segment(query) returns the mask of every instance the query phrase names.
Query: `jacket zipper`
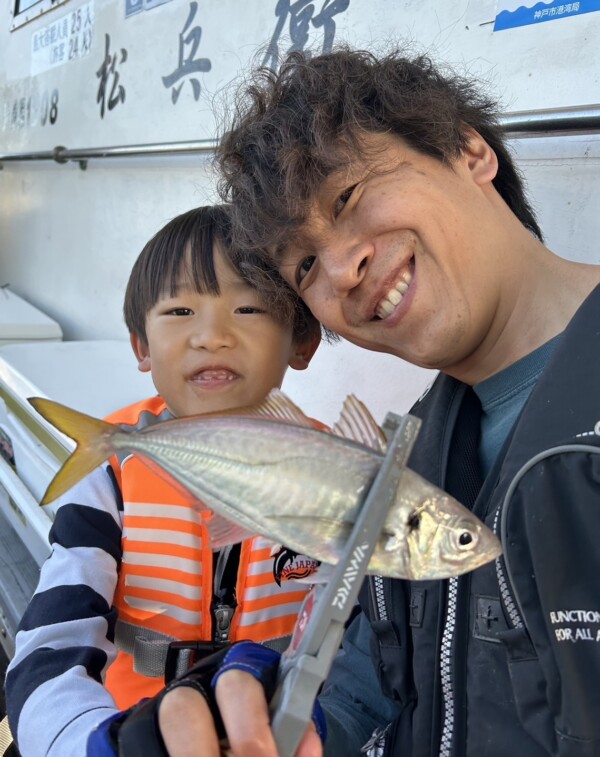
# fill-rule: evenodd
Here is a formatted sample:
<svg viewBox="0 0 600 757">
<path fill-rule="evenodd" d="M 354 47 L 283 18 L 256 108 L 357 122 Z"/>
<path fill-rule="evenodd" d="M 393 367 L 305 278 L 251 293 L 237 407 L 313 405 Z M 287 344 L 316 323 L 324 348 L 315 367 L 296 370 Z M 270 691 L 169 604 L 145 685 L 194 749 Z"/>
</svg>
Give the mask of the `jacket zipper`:
<svg viewBox="0 0 600 757">
<path fill-rule="evenodd" d="M 384 589 L 384 580 L 382 576 L 376 575 L 370 576 L 372 608 L 376 620 L 388 620 L 388 615 L 385 598 Z M 388 733 L 391 723 L 384 729 L 376 728 L 371 736 L 361 749 L 361 753 L 367 755 L 367 757 L 382 757 L 385 753 Z"/>
<path fill-rule="evenodd" d="M 509 587 L 509 583 L 504 568 L 504 556 L 500 555 L 495 561 L 496 573 L 501 596 L 501 600 L 508 616 L 509 621 L 513 628 L 520 628 L 524 625 Z M 506 497 L 496 511 L 493 527 L 493 532 L 500 540 L 502 544 L 506 544 L 503 534 L 499 533 L 500 528 L 501 514 L 507 503 Z"/>
<path fill-rule="evenodd" d="M 377 620 L 387 620 L 388 616 L 384 592 L 384 581 L 382 576 L 374 575 L 371 578 L 372 589 L 373 587 L 372 595 L 374 599 L 374 609 L 377 616 Z"/>
<path fill-rule="evenodd" d="M 454 634 L 456 622 L 456 611 L 458 591 L 458 577 L 449 578 L 446 607 L 446 617 L 442 637 L 440 653 L 440 667 L 442 702 L 443 707 L 442 726 L 439 756 L 444 757 L 451 757 L 453 743 L 455 710 L 454 703 L 454 689 L 452 675 L 452 651 Z"/>
</svg>

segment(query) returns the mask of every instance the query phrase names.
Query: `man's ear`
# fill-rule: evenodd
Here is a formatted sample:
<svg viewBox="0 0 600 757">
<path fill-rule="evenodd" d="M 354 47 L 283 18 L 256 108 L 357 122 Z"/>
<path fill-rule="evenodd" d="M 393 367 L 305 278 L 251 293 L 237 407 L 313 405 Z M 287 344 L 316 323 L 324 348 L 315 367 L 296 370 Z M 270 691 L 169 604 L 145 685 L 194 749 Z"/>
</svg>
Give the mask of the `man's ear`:
<svg viewBox="0 0 600 757">
<path fill-rule="evenodd" d="M 321 341 L 321 335 L 320 328 L 318 325 L 312 332 L 300 341 L 294 343 L 292 355 L 289 361 L 290 367 L 297 370 L 303 370 L 307 368 Z"/>
<path fill-rule="evenodd" d="M 145 340 L 138 335 L 133 333 L 130 336 L 130 342 L 138 363 L 138 370 L 141 372 L 150 372 L 151 368 L 151 362 L 149 348 Z"/>
<path fill-rule="evenodd" d="M 482 184 L 491 183 L 497 174 L 498 168 L 498 159 L 495 152 L 488 144 L 479 133 L 472 129 L 469 129 L 467 135 L 467 143 L 463 153 L 468 168 L 476 183 L 482 185 Z"/>
</svg>

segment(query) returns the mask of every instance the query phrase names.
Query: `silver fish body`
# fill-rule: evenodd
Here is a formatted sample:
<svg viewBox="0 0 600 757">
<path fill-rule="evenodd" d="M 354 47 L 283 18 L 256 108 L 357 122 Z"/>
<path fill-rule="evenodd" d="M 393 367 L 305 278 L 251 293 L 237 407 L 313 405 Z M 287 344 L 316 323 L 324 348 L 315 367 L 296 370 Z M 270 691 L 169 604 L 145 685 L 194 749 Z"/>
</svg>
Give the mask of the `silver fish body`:
<svg viewBox="0 0 600 757">
<path fill-rule="evenodd" d="M 209 522 L 215 546 L 240 539 L 240 533 L 229 527 L 231 520 L 250 533 L 257 533 L 327 564 L 337 563 L 363 500 L 383 460 L 382 455 L 361 444 L 325 432 L 266 419 L 226 416 L 197 419 L 180 419 L 156 425 L 135 433 L 116 432 L 110 441 L 116 450 L 129 450 L 155 463 L 221 518 Z M 408 579 L 437 579 L 465 573 L 496 558 L 501 551 L 499 541 L 468 509 L 407 467 L 403 472 L 398 491 L 369 564 L 369 573 Z"/>
</svg>

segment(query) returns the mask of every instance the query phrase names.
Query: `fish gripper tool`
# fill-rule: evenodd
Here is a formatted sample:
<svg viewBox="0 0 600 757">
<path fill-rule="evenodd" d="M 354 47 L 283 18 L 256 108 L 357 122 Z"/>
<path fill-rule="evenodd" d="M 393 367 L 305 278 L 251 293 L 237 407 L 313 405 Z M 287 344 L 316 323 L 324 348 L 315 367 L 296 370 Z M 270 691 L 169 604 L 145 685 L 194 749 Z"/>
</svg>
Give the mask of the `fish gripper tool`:
<svg viewBox="0 0 600 757">
<path fill-rule="evenodd" d="M 390 413 L 386 417 L 383 428 L 388 438 L 387 450 L 381 466 L 360 507 L 357 518 L 341 556 L 327 584 L 314 586 L 303 603 L 289 647 L 281 658 L 276 691 L 270 702 L 271 724 L 280 757 L 293 757 L 311 719 L 315 699 L 330 669 L 339 648 L 346 624 L 355 605 L 372 554 L 382 531 L 389 508 L 395 500 L 397 490 L 402 484 L 402 475 L 422 422 L 412 415 L 400 416 Z"/>
</svg>

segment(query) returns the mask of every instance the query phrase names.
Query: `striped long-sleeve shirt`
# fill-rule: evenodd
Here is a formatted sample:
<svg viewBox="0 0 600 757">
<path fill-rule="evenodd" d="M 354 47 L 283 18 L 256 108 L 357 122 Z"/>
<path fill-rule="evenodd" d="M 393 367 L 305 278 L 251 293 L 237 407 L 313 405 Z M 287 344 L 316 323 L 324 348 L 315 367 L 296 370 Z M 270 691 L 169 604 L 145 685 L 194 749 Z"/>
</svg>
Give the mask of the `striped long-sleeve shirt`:
<svg viewBox="0 0 600 757">
<path fill-rule="evenodd" d="M 116 655 L 113 639 L 116 611 L 112 605 L 121 557 L 122 503 L 110 468 L 107 464 L 90 474 L 68 494 L 61 504 L 50 532 L 51 555 L 42 567 L 39 584 L 21 622 L 16 639 L 16 653 L 8 668 L 6 683 L 7 710 L 12 731 L 23 757 L 84 757 L 89 733 L 100 723 L 117 711 L 114 701 L 102 683 L 102 676 Z"/>
</svg>

